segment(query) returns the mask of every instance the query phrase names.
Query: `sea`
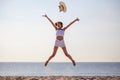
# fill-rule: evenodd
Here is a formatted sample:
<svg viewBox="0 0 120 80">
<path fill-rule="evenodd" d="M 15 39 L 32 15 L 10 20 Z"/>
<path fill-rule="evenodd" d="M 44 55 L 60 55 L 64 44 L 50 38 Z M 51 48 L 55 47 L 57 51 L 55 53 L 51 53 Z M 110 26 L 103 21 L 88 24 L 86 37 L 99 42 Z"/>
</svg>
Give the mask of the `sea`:
<svg viewBox="0 0 120 80">
<path fill-rule="evenodd" d="M 77 62 L 75 67 L 74 65 L 73 67 L 72 63 L 68 62 L 50 62 L 47 66 L 47 67 L 44 66 L 44 62 L 0 62 L 0 76 L 120 76 L 120 62 Z"/>
</svg>

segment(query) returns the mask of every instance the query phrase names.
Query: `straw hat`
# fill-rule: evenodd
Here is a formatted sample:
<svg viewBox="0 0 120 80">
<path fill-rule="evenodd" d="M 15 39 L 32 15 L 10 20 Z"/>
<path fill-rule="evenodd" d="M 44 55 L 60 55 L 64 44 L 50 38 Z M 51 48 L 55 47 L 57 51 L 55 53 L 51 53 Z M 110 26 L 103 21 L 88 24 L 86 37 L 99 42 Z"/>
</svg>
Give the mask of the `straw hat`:
<svg viewBox="0 0 120 80">
<path fill-rule="evenodd" d="M 59 3 L 59 7 L 60 13 L 61 11 L 66 12 L 67 9 L 65 3 L 61 1 Z"/>
</svg>

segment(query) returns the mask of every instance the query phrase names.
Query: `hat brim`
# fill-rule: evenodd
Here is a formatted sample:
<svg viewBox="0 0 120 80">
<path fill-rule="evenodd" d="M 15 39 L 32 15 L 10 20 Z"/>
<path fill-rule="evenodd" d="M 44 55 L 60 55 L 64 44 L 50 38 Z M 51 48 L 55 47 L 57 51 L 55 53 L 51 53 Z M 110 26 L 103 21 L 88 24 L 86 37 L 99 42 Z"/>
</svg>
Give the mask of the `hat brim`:
<svg viewBox="0 0 120 80">
<path fill-rule="evenodd" d="M 59 7 L 60 11 L 66 12 L 67 10 L 67 8 L 64 2 L 60 1 L 59 4 L 60 4 Z"/>
</svg>

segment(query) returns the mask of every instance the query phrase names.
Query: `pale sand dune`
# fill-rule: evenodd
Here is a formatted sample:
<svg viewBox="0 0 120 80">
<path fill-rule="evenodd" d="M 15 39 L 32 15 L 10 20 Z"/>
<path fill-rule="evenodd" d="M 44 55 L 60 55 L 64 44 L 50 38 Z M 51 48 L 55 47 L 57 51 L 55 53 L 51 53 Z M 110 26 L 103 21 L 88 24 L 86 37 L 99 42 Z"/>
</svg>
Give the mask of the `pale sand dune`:
<svg viewBox="0 0 120 80">
<path fill-rule="evenodd" d="M 0 80 L 120 80 L 120 76 L 0 76 Z"/>
</svg>

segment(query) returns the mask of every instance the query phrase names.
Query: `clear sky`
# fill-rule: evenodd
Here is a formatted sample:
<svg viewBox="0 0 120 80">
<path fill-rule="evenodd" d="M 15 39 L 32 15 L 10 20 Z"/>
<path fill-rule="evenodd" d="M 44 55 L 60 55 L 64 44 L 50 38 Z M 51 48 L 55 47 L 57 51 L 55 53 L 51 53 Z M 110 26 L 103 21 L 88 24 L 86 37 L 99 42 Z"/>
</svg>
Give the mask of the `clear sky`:
<svg viewBox="0 0 120 80">
<path fill-rule="evenodd" d="M 46 13 L 53 21 L 54 22 L 58 21 L 62 21 L 65 27 L 68 24 L 77 17 L 80 18 L 80 21 L 73 24 L 65 33 L 65 41 L 67 49 L 69 53 L 74 59 L 75 61 L 80 62 L 120 62 L 120 0 L 61 0 L 66 3 L 67 9 L 67 13 L 59 12 L 58 5 L 60 0 L 0 0 L 0 62 L 45 62 L 52 53 L 54 45 L 56 35 L 54 34 L 56 33 L 54 29 L 47 19 L 41 16 Z M 56 56 L 50 61 L 65 62 L 69 62 L 70 60 L 66 57 L 62 51 L 63 50 L 59 48 L 57 53 Z"/>
</svg>

